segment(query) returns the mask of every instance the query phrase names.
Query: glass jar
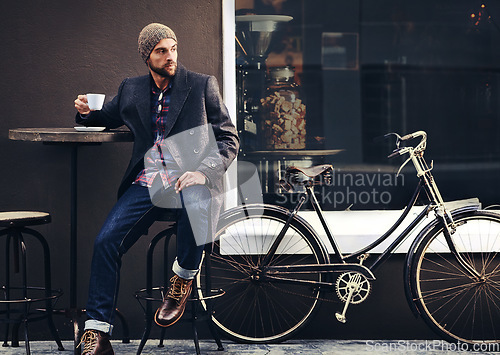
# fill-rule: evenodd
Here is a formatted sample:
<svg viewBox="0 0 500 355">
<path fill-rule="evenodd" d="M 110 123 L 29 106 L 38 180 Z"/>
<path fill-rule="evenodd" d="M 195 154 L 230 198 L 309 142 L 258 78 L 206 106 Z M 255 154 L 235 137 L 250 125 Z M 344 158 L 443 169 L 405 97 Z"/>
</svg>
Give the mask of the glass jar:
<svg viewBox="0 0 500 355">
<path fill-rule="evenodd" d="M 269 83 L 266 93 L 265 98 L 261 99 L 261 104 L 263 113 L 261 123 L 263 135 L 263 146 L 267 149 L 271 150 L 292 149 L 305 149 L 306 145 L 306 107 L 301 98 L 298 84 L 296 84 L 294 79 L 295 73 L 293 67 L 286 66 L 273 68 L 269 69 Z"/>
</svg>

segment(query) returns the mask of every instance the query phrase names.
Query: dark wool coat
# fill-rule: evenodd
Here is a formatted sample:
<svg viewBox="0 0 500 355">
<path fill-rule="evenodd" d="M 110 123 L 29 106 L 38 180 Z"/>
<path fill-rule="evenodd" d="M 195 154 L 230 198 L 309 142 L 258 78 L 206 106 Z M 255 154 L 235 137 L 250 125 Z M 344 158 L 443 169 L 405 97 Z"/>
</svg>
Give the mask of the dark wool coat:
<svg viewBox="0 0 500 355">
<path fill-rule="evenodd" d="M 223 174 L 236 156 L 239 148 L 239 141 L 236 130 L 230 119 L 228 112 L 222 100 L 215 77 L 190 71 L 178 63 L 178 69 L 173 81 L 165 136 L 188 137 L 192 139 L 174 139 L 166 141 L 170 152 L 182 171 L 201 171 L 209 180 L 209 185 L 212 195 L 212 235 L 214 234 L 219 214 L 223 201 Z M 104 126 L 108 128 L 117 128 L 126 125 L 134 135 L 134 142 L 132 156 L 118 191 L 119 198 L 130 185 L 144 166 L 144 156 L 153 145 L 154 139 L 151 117 L 151 76 L 147 75 L 139 77 L 125 79 L 121 84 L 117 95 L 99 111 L 93 111 L 84 119 L 77 113 L 75 122 L 88 126 Z M 210 150 L 208 129 L 213 128 L 218 154 Z"/>
</svg>

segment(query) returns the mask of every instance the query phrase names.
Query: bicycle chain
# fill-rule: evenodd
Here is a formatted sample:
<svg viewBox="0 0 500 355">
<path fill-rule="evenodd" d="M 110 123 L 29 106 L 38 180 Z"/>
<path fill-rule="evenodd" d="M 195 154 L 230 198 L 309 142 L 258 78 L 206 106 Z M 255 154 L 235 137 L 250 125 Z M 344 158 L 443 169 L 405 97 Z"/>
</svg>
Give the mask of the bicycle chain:
<svg viewBox="0 0 500 355">
<path fill-rule="evenodd" d="M 281 292 L 290 294 L 303 297 L 320 300 L 321 301 L 333 303 L 346 303 L 339 296 L 335 290 L 336 289 L 332 289 L 332 291 L 323 291 L 326 293 L 334 293 L 337 297 L 338 298 L 330 299 L 302 294 L 286 290 L 280 289 L 274 285 L 270 282 L 269 285 L 273 286 L 276 289 Z M 360 265 L 362 265 L 364 260 L 366 260 L 369 256 L 369 254 L 363 254 L 358 257 L 358 260 L 360 260 Z M 342 276 L 342 274 L 337 277 L 337 279 Z M 334 286 L 335 285 L 330 286 L 333 288 Z"/>
<path fill-rule="evenodd" d="M 270 282 L 269 285 L 281 292 L 291 294 L 297 296 L 314 299 L 326 302 L 335 303 L 346 303 L 339 299 L 330 299 L 308 295 L 303 294 L 282 289 L 277 287 Z M 334 293 L 337 294 L 333 291 L 325 291 L 324 292 L 330 293 Z"/>
</svg>

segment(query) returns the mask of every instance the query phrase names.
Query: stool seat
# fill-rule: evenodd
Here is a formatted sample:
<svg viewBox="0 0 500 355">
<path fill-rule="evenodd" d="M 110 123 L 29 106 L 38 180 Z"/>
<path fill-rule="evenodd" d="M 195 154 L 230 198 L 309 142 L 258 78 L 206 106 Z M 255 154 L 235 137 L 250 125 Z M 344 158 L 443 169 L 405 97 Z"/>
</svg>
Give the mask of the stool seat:
<svg viewBox="0 0 500 355">
<path fill-rule="evenodd" d="M 5 324 L 5 338 L 2 346 L 8 346 L 9 326 L 13 323 L 11 343 L 14 348 L 19 346 L 18 332 L 20 325 L 24 323 L 24 335 L 26 354 L 31 354 L 28 331 L 28 323 L 43 319 L 47 320 L 49 329 L 58 346 L 58 350 L 64 350 L 63 346 L 52 318 L 54 304 L 62 295 L 62 290 L 52 290 L 51 281 L 50 250 L 47 242 L 43 235 L 28 226 L 35 226 L 50 223 L 52 217 L 49 213 L 34 211 L 9 211 L 0 213 L 0 237 L 5 238 L 5 260 L 3 270 L 5 283 L 0 289 L 3 296 L 0 302 L 3 308 L 0 312 L 0 323 Z M 39 243 L 42 250 L 43 262 L 43 287 L 28 286 L 27 248 L 26 237 Z M 30 307 L 35 303 L 45 303 L 45 308 Z M 13 258 L 11 263 L 11 253 Z M 15 273 L 20 275 L 15 277 Z M 10 270 L 13 265 L 13 271 Z"/>
<path fill-rule="evenodd" d="M 9 211 L 7 212 L 0 212 L 0 227 L 20 227 L 32 225 L 39 225 L 49 223 L 51 222 L 51 217 L 49 213 L 33 211 Z"/>
</svg>

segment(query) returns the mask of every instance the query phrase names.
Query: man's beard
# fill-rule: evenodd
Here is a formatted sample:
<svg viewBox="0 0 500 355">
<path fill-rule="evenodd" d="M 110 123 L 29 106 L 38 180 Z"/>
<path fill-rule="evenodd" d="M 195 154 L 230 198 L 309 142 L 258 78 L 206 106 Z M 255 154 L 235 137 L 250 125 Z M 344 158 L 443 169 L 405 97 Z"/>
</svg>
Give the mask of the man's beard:
<svg viewBox="0 0 500 355">
<path fill-rule="evenodd" d="M 169 61 L 165 66 L 159 67 L 157 67 L 153 66 L 149 61 L 148 65 L 151 70 L 161 76 L 166 78 L 170 78 L 174 76 L 176 72 L 177 68 L 177 63 L 172 61 Z M 174 64 L 173 65 L 173 66 L 170 65 Z"/>
</svg>

